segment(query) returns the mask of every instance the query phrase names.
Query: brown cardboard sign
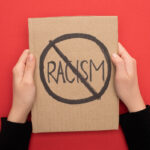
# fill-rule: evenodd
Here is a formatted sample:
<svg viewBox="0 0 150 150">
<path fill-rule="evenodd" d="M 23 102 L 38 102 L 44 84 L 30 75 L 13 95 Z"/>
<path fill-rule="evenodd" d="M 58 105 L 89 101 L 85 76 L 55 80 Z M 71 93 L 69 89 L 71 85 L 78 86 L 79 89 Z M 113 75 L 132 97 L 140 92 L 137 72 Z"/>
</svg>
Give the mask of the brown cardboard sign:
<svg viewBox="0 0 150 150">
<path fill-rule="evenodd" d="M 54 132 L 77 131 L 88 131 L 103 130 L 118 129 L 119 116 L 118 105 L 118 99 L 115 93 L 114 86 L 114 69 L 110 57 L 113 52 L 117 52 L 118 44 L 118 22 L 116 16 L 91 16 L 89 17 L 63 17 L 41 18 L 35 18 L 29 19 L 29 46 L 31 51 L 36 57 L 35 83 L 37 88 L 36 101 L 32 110 L 32 119 L 33 131 L 34 133 L 45 132 Z"/>
</svg>

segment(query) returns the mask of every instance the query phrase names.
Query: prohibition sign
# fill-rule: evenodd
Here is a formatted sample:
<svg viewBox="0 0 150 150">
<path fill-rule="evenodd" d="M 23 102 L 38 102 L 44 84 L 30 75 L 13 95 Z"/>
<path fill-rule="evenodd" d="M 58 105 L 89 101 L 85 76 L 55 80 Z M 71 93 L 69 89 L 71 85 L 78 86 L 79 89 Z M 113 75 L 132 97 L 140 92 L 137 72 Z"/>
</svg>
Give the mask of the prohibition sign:
<svg viewBox="0 0 150 150">
<path fill-rule="evenodd" d="M 105 45 L 95 37 L 91 35 L 82 33 L 73 33 L 69 34 L 65 34 L 61 36 L 58 37 L 52 41 L 51 40 L 45 48 L 44 48 L 42 53 L 40 57 L 39 67 L 40 71 L 40 77 L 44 87 L 48 94 L 58 101 L 69 104 L 80 104 L 85 103 L 98 99 L 100 99 L 102 95 L 103 95 L 107 88 L 108 87 L 111 75 L 111 62 L 109 53 Z M 98 93 L 94 90 L 94 89 L 84 78 L 80 72 L 76 70 L 76 69 L 71 63 L 67 57 L 63 53 L 56 45 L 58 43 L 65 40 L 71 39 L 74 38 L 81 38 L 89 40 L 93 42 L 95 42 L 100 49 L 104 56 L 107 64 L 107 76 L 105 82 L 103 86 Z M 92 93 L 92 96 L 86 97 L 88 98 L 76 99 L 70 99 L 64 98 L 54 93 L 48 85 L 45 78 L 44 71 L 44 61 L 47 54 L 51 49 L 53 47 L 56 52 L 69 67 L 75 75 L 78 75 L 79 79 L 80 79 L 82 84 Z"/>
</svg>

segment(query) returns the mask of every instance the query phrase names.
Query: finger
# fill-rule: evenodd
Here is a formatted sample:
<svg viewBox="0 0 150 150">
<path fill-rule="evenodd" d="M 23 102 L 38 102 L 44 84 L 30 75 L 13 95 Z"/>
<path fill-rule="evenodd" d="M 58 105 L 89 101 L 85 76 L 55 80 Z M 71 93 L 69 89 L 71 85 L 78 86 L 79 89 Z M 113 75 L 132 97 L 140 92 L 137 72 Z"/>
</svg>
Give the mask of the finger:
<svg viewBox="0 0 150 150">
<path fill-rule="evenodd" d="M 29 53 L 29 50 L 27 49 L 25 50 L 24 50 L 17 63 L 18 64 L 20 65 L 21 63 L 21 65 L 26 63 L 27 57 Z"/>
<path fill-rule="evenodd" d="M 134 62 L 135 62 L 134 58 L 131 57 L 131 56 L 123 46 L 119 43 L 119 48 L 118 52 L 121 58 L 124 60 L 126 69 L 128 73 L 128 74 L 132 74 L 135 69 L 135 67 Z"/>
<path fill-rule="evenodd" d="M 118 43 L 119 51 L 118 49 L 118 54 L 124 59 L 128 59 L 133 58 L 131 56 L 124 47 L 121 43 Z"/>
<path fill-rule="evenodd" d="M 22 80 L 25 68 L 25 65 L 29 51 L 30 50 L 24 50 L 22 54 L 19 58 L 17 63 L 16 64 L 13 69 L 13 78 L 18 81 Z"/>
<path fill-rule="evenodd" d="M 23 79 L 25 82 L 29 82 L 30 83 L 34 81 L 33 79 L 34 77 L 35 63 L 35 56 L 34 58 L 33 54 L 29 54 L 28 59 L 27 57 L 27 62 L 25 68 L 24 76 Z"/>
<path fill-rule="evenodd" d="M 116 73 L 122 75 L 123 76 L 127 74 L 124 61 L 118 54 L 114 53 L 113 53 L 111 58 L 114 65 L 115 65 L 116 69 Z"/>
</svg>

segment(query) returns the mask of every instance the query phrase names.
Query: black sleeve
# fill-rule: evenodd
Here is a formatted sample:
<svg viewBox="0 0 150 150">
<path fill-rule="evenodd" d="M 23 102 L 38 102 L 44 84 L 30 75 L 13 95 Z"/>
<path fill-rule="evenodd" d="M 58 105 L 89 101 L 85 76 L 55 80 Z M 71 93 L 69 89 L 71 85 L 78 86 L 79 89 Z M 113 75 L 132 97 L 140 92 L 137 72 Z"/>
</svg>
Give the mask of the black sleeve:
<svg viewBox="0 0 150 150">
<path fill-rule="evenodd" d="M 146 109 L 136 112 L 132 113 L 128 113 L 121 115 L 120 116 L 120 123 L 126 139 L 128 146 L 129 150 L 150 150 L 150 106 L 147 106 Z"/>
<path fill-rule="evenodd" d="M 1 125 L 0 142 L 0 150 L 28 150 L 29 142 L 32 130 L 32 127 L 31 122 L 27 122 L 23 124 L 21 123 L 16 123 L 8 121 L 7 122 L 7 118 L 2 118 L 1 121 Z"/>
</svg>

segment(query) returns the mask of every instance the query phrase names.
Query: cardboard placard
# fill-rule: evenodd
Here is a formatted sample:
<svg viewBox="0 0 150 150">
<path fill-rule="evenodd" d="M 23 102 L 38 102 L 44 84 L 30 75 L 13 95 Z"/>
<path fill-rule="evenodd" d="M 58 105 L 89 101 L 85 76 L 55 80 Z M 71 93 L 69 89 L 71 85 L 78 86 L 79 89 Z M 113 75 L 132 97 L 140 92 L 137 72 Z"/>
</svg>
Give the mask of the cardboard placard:
<svg viewBox="0 0 150 150">
<path fill-rule="evenodd" d="M 103 130 L 118 129 L 119 116 L 118 105 L 118 100 L 114 88 L 114 68 L 111 62 L 110 56 L 113 52 L 117 52 L 118 44 L 118 21 L 116 16 L 89 16 L 85 17 L 63 17 L 41 18 L 29 18 L 29 46 L 31 51 L 36 57 L 35 83 L 37 88 L 36 101 L 32 110 L 32 119 L 33 131 L 34 133 L 45 132 L 54 132 L 77 131 L 88 131 Z"/>
</svg>

